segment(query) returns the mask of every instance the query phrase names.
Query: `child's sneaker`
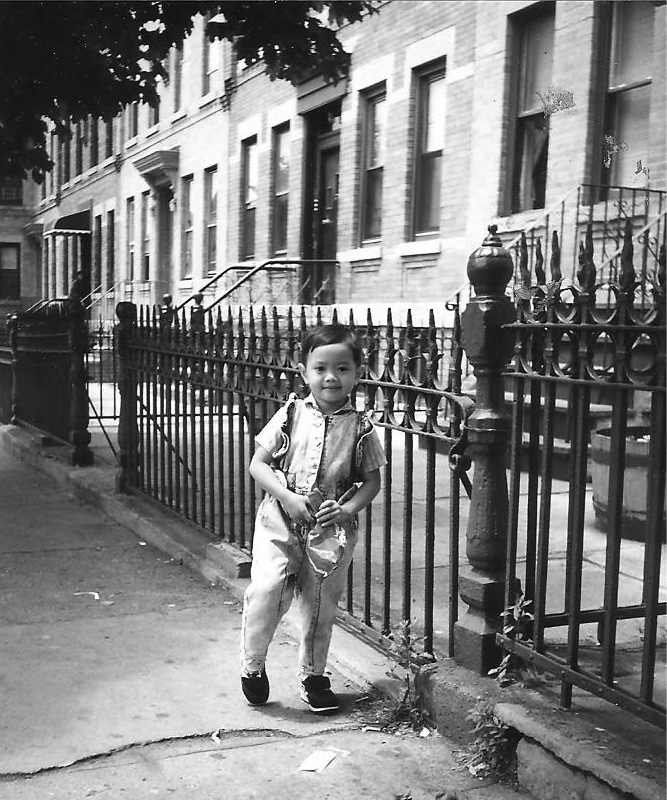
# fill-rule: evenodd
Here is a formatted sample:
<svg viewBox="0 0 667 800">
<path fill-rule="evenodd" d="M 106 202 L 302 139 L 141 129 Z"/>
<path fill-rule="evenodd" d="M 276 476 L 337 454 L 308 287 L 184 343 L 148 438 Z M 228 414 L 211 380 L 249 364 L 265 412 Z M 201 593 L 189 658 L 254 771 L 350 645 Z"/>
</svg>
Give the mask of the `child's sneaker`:
<svg viewBox="0 0 667 800">
<path fill-rule="evenodd" d="M 302 682 L 301 698 L 309 707 L 312 712 L 319 713 L 332 713 L 338 710 L 339 706 L 338 697 L 331 691 L 329 678 L 325 676 L 315 675 L 306 677 Z"/>
<path fill-rule="evenodd" d="M 242 690 L 245 697 L 250 705 L 262 705 L 267 702 L 269 695 L 269 682 L 265 670 L 247 675 L 242 675 L 241 680 Z"/>
</svg>

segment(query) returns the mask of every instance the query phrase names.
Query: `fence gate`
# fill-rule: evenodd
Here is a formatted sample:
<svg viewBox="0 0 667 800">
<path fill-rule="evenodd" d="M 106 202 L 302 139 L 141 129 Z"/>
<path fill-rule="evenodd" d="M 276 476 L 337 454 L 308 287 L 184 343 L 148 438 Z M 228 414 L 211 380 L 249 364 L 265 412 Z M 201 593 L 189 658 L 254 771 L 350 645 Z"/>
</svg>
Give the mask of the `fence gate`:
<svg viewBox="0 0 667 800">
<path fill-rule="evenodd" d="M 569 708 L 574 686 L 595 694 L 665 727 L 665 702 L 654 690 L 655 677 L 664 667 L 664 604 L 659 598 L 661 548 L 665 530 L 665 248 L 643 246 L 640 279 L 635 274 L 630 231 L 616 275 L 598 282 L 590 236 L 581 249 L 577 281 L 562 280 L 557 258 L 552 263 L 552 279 L 533 286 L 525 269 L 520 271 L 521 282 L 515 287 L 518 315 L 513 367 L 506 379 L 512 390 L 513 425 L 507 587 L 517 575 L 535 618 L 524 639 L 499 637 L 504 647 L 561 679 L 561 703 Z M 552 502 L 559 491 L 567 497 L 565 573 L 561 584 L 550 560 L 554 545 Z M 591 565 L 582 556 L 595 543 L 605 570 L 597 586 L 592 579 Z M 633 558 L 638 580 L 628 580 Z M 506 607 L 516 601 L 508 592 Z M 637 668 L 627 670 L 628 658 Z"/>
</svg>

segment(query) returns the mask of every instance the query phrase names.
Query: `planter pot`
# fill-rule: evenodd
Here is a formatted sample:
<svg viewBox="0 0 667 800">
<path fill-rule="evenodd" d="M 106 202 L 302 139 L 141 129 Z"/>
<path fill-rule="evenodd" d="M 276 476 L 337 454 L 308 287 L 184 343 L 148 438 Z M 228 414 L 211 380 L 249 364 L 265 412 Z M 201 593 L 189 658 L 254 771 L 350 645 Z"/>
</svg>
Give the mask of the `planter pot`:
<svg viewBox="0 0 667 800">
<path fill-rule="evenodd" d="M 647 489 L 650 441 L 642 439 L 650 433 L 650 428 L 642 426 L 629 426 L 626 444 L 626 457 L 624 475 L 621 537 L 644 541 L 646 532 L 647 510 Z M 591 434 L 591 473 L 593 492 L 593 504 L 598 525 L 603 530 L 607 529 L 607 507 L 610 466 L 611 428 L 601 428 Z M 663 511 L 663 541 L 665 541 L 665 520 Z"/>
</svg>

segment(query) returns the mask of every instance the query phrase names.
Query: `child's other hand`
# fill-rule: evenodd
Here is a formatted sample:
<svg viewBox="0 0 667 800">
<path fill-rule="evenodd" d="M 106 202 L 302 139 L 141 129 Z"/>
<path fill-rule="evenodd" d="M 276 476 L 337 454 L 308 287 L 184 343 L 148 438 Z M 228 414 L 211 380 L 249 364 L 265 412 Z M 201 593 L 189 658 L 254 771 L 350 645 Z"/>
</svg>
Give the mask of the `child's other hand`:
<svg viewBox="0 0 667 800">
<path fill-rule="evenodd" d="M 318 523 L 324 526 L 336 524 L 343 525 L 350 521 L 350 514 L 335 500 L 327 500 L 323 502 L 315 516 Z"/>
<path fill-rule="evenodd" d="M 293 522 L 302 525 L 310 525 L 313 521 L 313 516 L 306 496 L 290 492 L 287 496 L 281 499 L 281 504 L 284 510 Z"/>
</svg>

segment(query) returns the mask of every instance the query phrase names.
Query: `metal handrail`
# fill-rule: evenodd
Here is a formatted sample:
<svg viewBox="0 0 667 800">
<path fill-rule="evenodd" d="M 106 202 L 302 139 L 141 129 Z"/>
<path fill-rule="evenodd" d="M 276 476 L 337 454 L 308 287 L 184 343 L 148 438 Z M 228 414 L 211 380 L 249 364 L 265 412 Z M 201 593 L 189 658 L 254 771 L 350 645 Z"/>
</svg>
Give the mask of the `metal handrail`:
<svg viewBox="0 0 667 800">
<path fill-rule="evenodd" d="M 335 265 L 339 262 L 335 260 L 317 259 L 270 259 L 252 268 L 221 295 L 212 302 L 204 311 L 206 313 L 223 301 L 237 289 L 249 280 L 260 271 L 271 267 L 288 271 L 293 271 L 299 266 L 310 264 Z M 236 265 L 232 268 L 238 269 L 244 265 Z"/>
<path fill-rule="evenodd" d="M 215 275 L 196 292 L 192 294 L 177 306 L 175 307 L 174 311 L 179 311 L 188 303 L 196 298 L 198 294 L 202 293 L 226 274 L 231 271 L 239 267 L 236 265 L 231 265 Z"/>
</svg>

